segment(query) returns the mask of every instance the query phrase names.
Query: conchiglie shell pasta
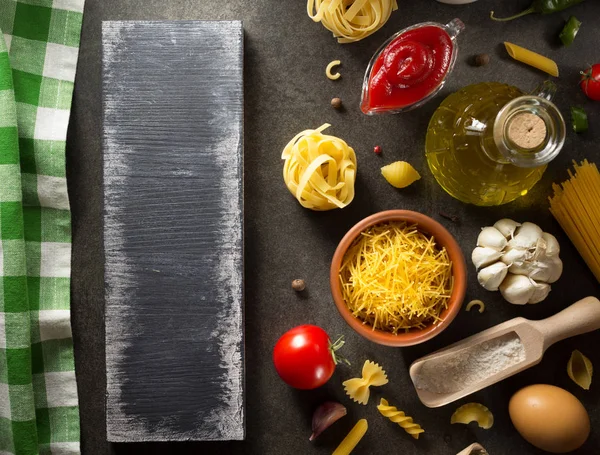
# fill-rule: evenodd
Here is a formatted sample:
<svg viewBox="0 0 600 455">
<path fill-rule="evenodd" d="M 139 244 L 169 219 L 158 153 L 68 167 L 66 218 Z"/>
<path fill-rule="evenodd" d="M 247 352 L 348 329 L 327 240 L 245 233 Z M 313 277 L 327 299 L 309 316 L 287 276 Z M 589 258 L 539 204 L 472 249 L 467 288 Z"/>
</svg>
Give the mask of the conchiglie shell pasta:
<svg viewBox="0 0 600 455">
<path fill-rule="evenodd" d="M 385 179 L 393 186 L 397 188 L 405 188 L 421 178 L 420 174 L 416 171 L 412 165 L 404 161 L 397 161 L 381 168 L 381 172 Z"/>
<path fill-rule="evenodd" d="M 574 382 L 585 390 L 589 390 L 592 381 L 593 369 L 592 362 L 578 350 L 574 350 L 572 353 L 567 366 L 567 372 L 569 376 Z"/>
</svg>

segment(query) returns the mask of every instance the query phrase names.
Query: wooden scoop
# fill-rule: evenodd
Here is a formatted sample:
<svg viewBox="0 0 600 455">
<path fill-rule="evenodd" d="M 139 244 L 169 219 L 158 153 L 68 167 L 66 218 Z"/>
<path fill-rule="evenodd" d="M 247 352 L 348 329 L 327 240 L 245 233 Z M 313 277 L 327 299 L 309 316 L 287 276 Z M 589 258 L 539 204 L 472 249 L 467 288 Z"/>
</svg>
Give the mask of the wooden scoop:
<svg viewBox="0 0 600 455">
<path fill-rule="evenodd" d="M 474 443 L 460 452 L 456 455 L 487 455 L 488 453 L 481 445 L 477 443 Z"/>
<path fill-rule="evenodd" d="M 586 333 L 600 328 L 600 301 L 594 297 L 586 297 L 563 310 L 555 315 L 543 320 L 533 321 L 518 317 L 483 331 L 422 358 L 414 362 L 410 368 L 410 375 L 422 403 L 431 408 L 443 406 L 496 383 L 539 363 L 548 347 L 559 341 L 574 336 Z M 416 377 L 426 362 L 433 360 L 441 361 L 441 358 L 472 347 L 484 342 L 504 336 L 517 335 L 523 345 L 526 359 L 478 382 L 466 385 L 463 389 L 450 393 L 439 393 L 417 388 Z"/>
</svg>

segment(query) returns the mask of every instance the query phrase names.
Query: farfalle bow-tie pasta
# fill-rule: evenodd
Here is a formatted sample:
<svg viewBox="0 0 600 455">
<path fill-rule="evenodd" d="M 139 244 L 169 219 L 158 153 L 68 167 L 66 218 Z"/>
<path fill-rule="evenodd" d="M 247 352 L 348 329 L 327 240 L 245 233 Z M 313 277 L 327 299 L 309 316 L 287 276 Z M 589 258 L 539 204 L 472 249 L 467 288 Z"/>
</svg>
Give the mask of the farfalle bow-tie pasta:
<svg viewBox="0 0 600 455">
<path fill-rule="evenodd" d="M 361 378 L 353 378 L 342 383 L 346 392 L 354 401 L 364 405 L 368 403 L 370 394 L 369 387 L 372 386 L 381 386 L 388 383 L 387 375 L 381 366 L 371 361 L 367 360 L 363 366 Z"/>
</svg>

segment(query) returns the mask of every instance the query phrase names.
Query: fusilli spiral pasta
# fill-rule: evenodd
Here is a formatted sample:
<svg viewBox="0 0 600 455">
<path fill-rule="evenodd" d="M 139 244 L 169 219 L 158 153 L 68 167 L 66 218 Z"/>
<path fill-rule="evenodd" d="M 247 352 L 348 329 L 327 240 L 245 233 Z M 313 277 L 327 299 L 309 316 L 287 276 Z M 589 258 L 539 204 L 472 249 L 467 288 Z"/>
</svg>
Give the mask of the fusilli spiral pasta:
<svg viewBox="0 0 600 455">
<path fill-rule="evenodd" d="M 361 378 L 354 378 L 343 382 L 343 385 L 346 392 L 354 401 L 364 405 L 367 405 L 370 394 L 369 386 L 381 386 L 388 383 L 387 375 L 381 366 L 371 361 L 367 360 L 363 366 Z"/>
<path fill-rule="evenodd" d="M 382 398 L 377 408 L 382 415 L 401 427 L 410 435 L 415 439 L 419 439 L 419 435 L 425 431 L 420 425 L 415 423 L 412 417 L 407 416 L 404 412 L 400 411 L 395 407 L 389 405 L 388 401 Z"/>
</svg>

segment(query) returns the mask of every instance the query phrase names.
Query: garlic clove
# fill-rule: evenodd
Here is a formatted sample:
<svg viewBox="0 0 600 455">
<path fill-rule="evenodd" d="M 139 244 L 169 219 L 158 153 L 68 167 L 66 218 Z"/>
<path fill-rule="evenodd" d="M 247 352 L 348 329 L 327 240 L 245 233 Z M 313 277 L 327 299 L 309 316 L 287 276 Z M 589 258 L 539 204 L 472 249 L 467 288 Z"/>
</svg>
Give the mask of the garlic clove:
<svg viewBox="0 0 600 455">
<path fill-rule="evenodd" d="M 497 291 L 500 285 L 505 278 L 508 272 L 508 266 L 502 262 L 497 262 L 480 270 L 477 276 L 479 284 L 483 287 L 489 291 Z"/>
<path fill-rule="evenodd" d="M 524 275 L 528 276 L 533 270 L 533 264 L 529 262 L 523 261 L 516 261 L 511 264 L 508 270 L 510 273 L 518 275 Z"/>
<path fill-rule="evenodd" d="M 538 225 L 529 222 L 525 222 L 517 231 L 515 237 L 508 242 L 509 246 L 513 248 L 528 249 L 535 249 L 537 245 L 539 239 L 542 238 L 543 231 Z"/>
<path fill-rule="evenodd" d="M 547 282 L 551 276 L 552 272 L 552 268 L 548 263 L 540 261 L 535 261 L 532 265 L 532 271 L 526 275 L 530 276 L 528 277 L 535 281 L 542 282 Z"/>
<path fill-rule="evenodd" d="M 521 263 L 527 261 L 531 259 L 532 255 L 528 250 L 515 248 L 508 248 L 502 256 L 501 261 L 510 266 L 516 263 Z"/>
<path fill-rule="evenodd" d="M 558 242 L 556 238 L 551 234 L 544 232 L 542 235 L 542 237 L 546 243 L 546 248 L 545 252 L 546 256 L 550 257 L 558 255 L 560 251 L 560 247 Z"/>
<path fill-rule="evenodd" d="M 346 407 L 339 403 L 330 401 L 322 404 L 314 411 L 312 421 L 312 430 L 313 432 L 308 441 L 312 441 L 317 437 L 326 429 L 342 417 L 346 415 L 347 413 Z"/>
<path fill-rule="evenodd" d="M 471 259 L 477 270 L 482 267 L 484 267 L 489 265 L 501 258 L 502 252 L 496 250 L 492 248 L 484 247 L 476 247 L 472 253 Z"/>
<path fill-rule="evenodd" d="M 535 290 L 535 282 L 526 276 L 522 275 L 517 275 L 510 273 L 500 285 L 500 291 L 505 300 L 513 304 L 526 305 L 533 295 Z"/>
<path fill-rule="evenodd" d="M 498 221 L 492 226 L 503 234 L 505 238 L 510 238 L 512 239 L 516 230 L 522 224 L 510 219 L 505 218 Z"/>
<path fill-rule="evenodd" d="M 527 303 L 531 304 L 535 304 L 540 302 L 546 299 L 548 295 L 551 290 L 551 286 L 545 283 L 534 283 L 534 291 L 532 295 L 529 299 Z"/>
<path fill-rule="evenodd" d="M 536 260 L 541 257 L 546 257 L 546 252 L 547 244 L 543 237 L 541 237 L 537 240 L 533 254 L 533 258 Z"/>
<path fill-rule="evenodd" d="M 502 251 L 505 247 L 507 245 L 507 241 L 503 234 L 500 231 L 493 227 L 484 227 L 478 237 L 477 242 L 477 246 L 481 247 L 485 247 L 494 249 L 498 251 Z"/>
<path fill-rule="evenodd" d="M 563 270 L 563 263 L 561 259 L 557 256 L 552 256 L 549 261 L 550 267 L 550 274 L 547 280 L 547 283 L 554 283 L 559 279 L 562 274 Z"/>
</svg>

